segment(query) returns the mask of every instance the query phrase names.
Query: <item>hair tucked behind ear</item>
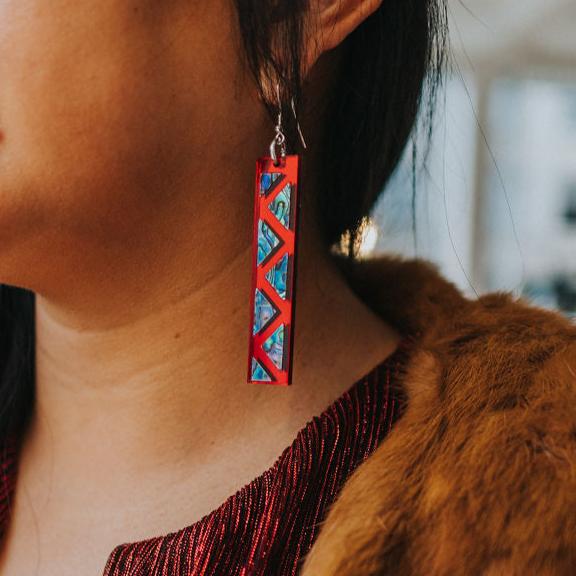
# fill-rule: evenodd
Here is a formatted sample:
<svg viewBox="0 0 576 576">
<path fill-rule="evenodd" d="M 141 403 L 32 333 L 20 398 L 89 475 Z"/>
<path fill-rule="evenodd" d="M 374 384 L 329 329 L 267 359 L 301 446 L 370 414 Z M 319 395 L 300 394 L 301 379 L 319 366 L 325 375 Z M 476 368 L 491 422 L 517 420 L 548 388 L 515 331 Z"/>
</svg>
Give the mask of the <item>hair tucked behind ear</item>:
<svg viewBox="0 0 576 576">
<path fill-rule="evenodd" d="M 399 161 L 416 122 L 423 94 L 427 94 L 428 114 L 425 118 L 430 119 L 434 104 L 436 91 L 441 83 L 444 58 L 446 53 L 447 19 L 444 0 L 383 0 L 380 8 L 348 36 L 341 47 L 342 56 L 338 77 L 326 103 L 328 108 L 321 160 L 322 187 L 317 194 L 319 224 L 327 245 L 334 243 L 348 230 L 352 244 L 363 217 L 368 215 Z M 301 60 L 306 28 L 305 17 L 310 0 L 235 0 L 248 63 L 261 89 L 261 95 L 270 112 L 274 112 L 275 103 L 268 101 L 261 82 L 279 82 L 283 98 L 289 96 L 300 102 L 302 89 Z M 292 143 L 296 143 L 293 117 L 286 115 Z"/>
</svg>

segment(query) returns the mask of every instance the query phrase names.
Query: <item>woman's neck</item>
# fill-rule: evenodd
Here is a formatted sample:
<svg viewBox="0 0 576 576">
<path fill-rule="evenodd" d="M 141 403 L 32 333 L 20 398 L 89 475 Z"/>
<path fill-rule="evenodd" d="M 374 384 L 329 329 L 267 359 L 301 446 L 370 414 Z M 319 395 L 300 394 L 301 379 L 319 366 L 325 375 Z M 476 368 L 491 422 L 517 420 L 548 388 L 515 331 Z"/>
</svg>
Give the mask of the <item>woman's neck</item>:
<svg viewBox="0 0 576 576">
<path fill-rule="evenodd" d="M 36 408 L 25 440 L 23 464 L 32 499 L 43 500 L 46 474 L 55 474 L 51 486 L 77 486 L 79 492 L 90 490 L 95 502 L 109 502 L 111 492 L 126 499 L 138 489 L 153 491 L 158 482 L 184 485 L 196 478 L 196 486 L 218 478 L 215 492 L 198 504 L 205 513 L 268 466 L 292 440 L 299 429 L 396 348 L 400 336 L 357 299 L 320 243 L 311 211 L 310 185 L 304 188 L 298 267 L 293 386 L 251 385 L 246 383 L 251 275 L 251 244 L 253 163 L 246 160 L 256 153 L 248 149 L 236 166 L 231 158 L 225 175 L 208 167 L 199 188 L 177 200 L 167 197 L 161 209 L 145 198 L 140 212 L 127 214 L 120 237 L 95 239 L 94 231 L 78 231 L 76 250 L 55 247 L 55 265 L 70 272 L 36 295 Z M 314 180 L 304 173 L 304 183 Z M 135 489 L 134 477 L 142 479 Z M 60 263 L 60 253 L 69 259 Z"/>
<path fill-rule="evenodd" d="M 158 295 L 158 307 L 127 316 L 123 322 L 103 327 L 97 315 L 93 324 L 85 317 L 74 316 L 75 323 L 62 321 L 63 314 L 42 296 L 37 298 L 36 325 L 36 411 L 35 434 L 63 450 L 74 449 L 76 459 L 84 457 L 76 452 L 79 437 L 85 447 L 106 446 L 107 456 L 117 460 L 116 466 L 139 467 L 209 458 L 210 448 L 254 431 L 253 440 L 271 424 L 294 419 L 303 424 L 393 347 L 397 339 L 394 333 L 354 297 L 334 266 L 305 252 L 300 257 L 293 385 L 289 388 L 246 384 L 251 250 L 247 245 L 214 275 L 191 291 L 174 300 Z M 82 466 L 78 460 L 71 465 Z"/>
</svg>

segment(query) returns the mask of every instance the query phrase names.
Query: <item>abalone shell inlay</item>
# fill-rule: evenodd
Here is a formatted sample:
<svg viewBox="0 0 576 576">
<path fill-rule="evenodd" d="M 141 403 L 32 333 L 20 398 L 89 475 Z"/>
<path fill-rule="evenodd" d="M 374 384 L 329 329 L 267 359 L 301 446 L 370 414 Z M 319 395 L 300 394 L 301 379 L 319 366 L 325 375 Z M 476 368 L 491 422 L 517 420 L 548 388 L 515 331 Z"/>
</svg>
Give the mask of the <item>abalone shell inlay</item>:
<svg viewBox="0 0 576 576">
<path fill-rule="evenodd" d="M 253 357 L 252 360 L 252 380 L 259 381 L 271 382 L 272 378 L 262 365 Z"/>
<path fill-rule="evenodd" d="M 267 259 L 273 252 L 280 243 L 280 240 L 268 225 L 267 223 L 260 219 L 258 223 L 258 247 L 257 264 L 259 265 Z"/>
<path fill-rule="evenodd" d="M 254 317 L 253 334 L 257 334 L 262 331 L 272 322 L 279 312 L 272 302 L 267 298 L 264 292 L 259 289 L 255 289 L 254 312 Z"/>
<path fill-rule="evenodd" d="M 268 356 L 279 370 L 283 370 L 284 350 L 284 324 L 281 324 L 263 344 L 262 347 Z"/>
<path fill-rule="evenodd" d="M 274 288 L 280 297 L 284 300 L 286 300 L 287 294 L 287 290 L 288 258 L 288 252 L 270 268 L 265 277 Z"/>
<path fill-rule="evenodd" d="M 292 349 L 293 335 L 297 234 L 300 204 L 299 199 L 299 155 L 286 155 L 278 164 L 269 155 L 257 159 L 254 189 L 252 276 L 249 351 L 246 364 L 247 381 L 261 384 L 290 385 L 292 377 Z"/>
<path fill-rule="evenodd" d="M 290 215 L 291 201 L 291 185 L 287 184 L 275 197 L 269 204 L 269 208 L 283 226 L 288 229 L 291 229 Z"/>
<path fill-rule="evenodd" d="M 268 195 L 274 188 L 279 178 L 283 175 L 279 173 L 270 173 L 266 172 L 261 175 L 260 182 L 260 194 Z"/>
</svg>

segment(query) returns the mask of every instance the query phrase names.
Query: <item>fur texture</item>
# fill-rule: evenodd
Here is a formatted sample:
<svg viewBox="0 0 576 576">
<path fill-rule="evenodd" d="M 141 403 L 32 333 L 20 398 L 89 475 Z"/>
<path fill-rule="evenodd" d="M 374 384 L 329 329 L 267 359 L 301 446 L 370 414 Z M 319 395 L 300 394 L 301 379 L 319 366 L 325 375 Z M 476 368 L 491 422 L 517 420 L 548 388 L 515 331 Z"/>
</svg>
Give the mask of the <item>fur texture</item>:
<svg viewBox="0 0 576 576">
<path fill-rule="evenodd" d="M 416 347 L 401 382 L 408 398 L 404 413 L 384 442 L 351 476 L 320 529 L 319 536 L 306 559 L 303 576 L 395 575 L 457 576 L 576 575 L 576 325 L 558 313 L 546 311 L 504 292 L 495 292 L 474 300 L 468 299 L 439 274 L 435 266 L 424 260 L 404 260 L 387 257 L 360 263 L 356 269 L 346 271 L 355 290 L 376 311 L 402 333 L 415 335 Z"/>
</svg>

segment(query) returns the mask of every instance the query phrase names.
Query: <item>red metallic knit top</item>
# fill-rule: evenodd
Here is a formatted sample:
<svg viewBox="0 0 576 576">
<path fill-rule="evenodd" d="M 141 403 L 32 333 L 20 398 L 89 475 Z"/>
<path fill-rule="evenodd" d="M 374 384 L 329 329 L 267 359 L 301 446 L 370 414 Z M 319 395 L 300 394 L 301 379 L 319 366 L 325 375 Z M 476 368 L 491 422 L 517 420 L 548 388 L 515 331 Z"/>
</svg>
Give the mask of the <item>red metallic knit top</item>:
<svg viewBox="0 0 576 576">
<path fill-rule="evenodd" d="M 218 508 L 195 523 L 175 532 L 141 541 L 121 544 L 112 550 L 105 565 L 104 576 L 280 576 L 295 575 L 312 545 L 328 510 L 353 470 L 369 456 L 386 436 L 402 411 L 405 399 L 399 377 L 410 351 L 412 341 L 406 337 L 394 352 L 354 384 L 319 415 L 310 420 L 278 458 L 273 466 L 232 495 Z M 9 518 L 10 504 L 16 481 L 18 444 L 14 439 L 3 439 L 0 456 L 0 536 L 4 533 Z"/>
</svg>

